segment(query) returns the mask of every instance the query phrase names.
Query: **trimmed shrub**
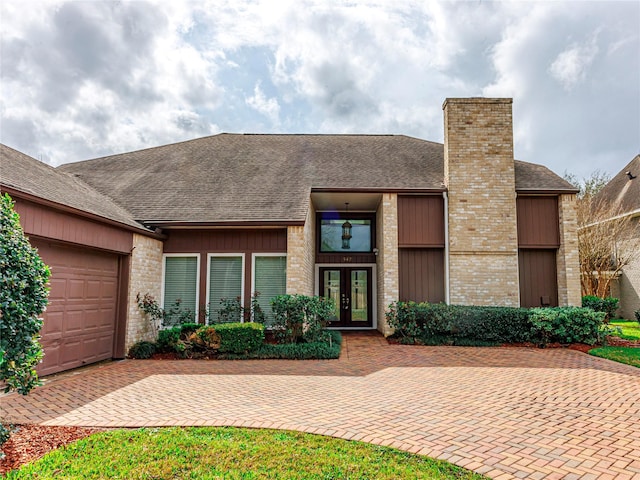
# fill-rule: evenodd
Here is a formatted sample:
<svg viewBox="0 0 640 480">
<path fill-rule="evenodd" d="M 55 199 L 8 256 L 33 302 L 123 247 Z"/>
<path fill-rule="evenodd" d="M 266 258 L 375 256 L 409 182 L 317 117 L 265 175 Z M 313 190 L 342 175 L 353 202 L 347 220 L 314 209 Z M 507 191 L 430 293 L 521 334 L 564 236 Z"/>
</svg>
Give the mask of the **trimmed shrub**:
<svg viewBox="0 0 640 480">
<path fill-rule="evenodd" d="M 640 322 L 640 310 L 636 310 L 634 313 L 636 320 L 636 322 L 637 320 L 639 324 Z"/>
<path fill-rule="evenodd" d="M 222 354 L 220 358 L 235 359 L 292 359 L 296 360 L 317 359 L 335 359 L 339 358 L 341 349 L 342 337 L 340 333 L 336 331 L 328 331 L 326 336 L 326 341 L 322 341 L 292 344 L 263 344 L 257 350 L 244 354 L 231 354 L 233 353 Z"/>
<path fill-rule="evenodd" d="M 219 338 L 219 353 L 233 353 L 238 354 L 251 352 L 259 348 L 264 342 L 264 325 L 253 322 L 247 322 L 245 323 L 234 323 L 220 324 L 210 328 L 214 328 Z"/>
<path fill-rule="evenodd" d="M 140 359 L 147 359 L 151 357 L 156 351 L 156 344 L 152 342 L 146 341 L 139 341 L 132 345 L 129 350 L 127 355 L 129 358 Z"/>
<path fill-rule="evenodd" d="M 314 342 L 323 339 L 325 328 L 334 311 L 334 304 L 332 299 L 316 296 L 312 297 L 303 295 L 282 295 L 274 297 L 271 301 L 272 310 L 274 315 L 274 321 L 272 325 L 275 337 L 279 343 L 291 343 Z"/>
<path fill-rule="evenodd" d="M 601 298 L 594 296 L 589 295 L 582 297 L 582 306 L 586 308 L 590 308 L 596 312 L 605 312 L 605 322 L 615 317 L 615 313 L 619 306 L 619 299 L 611 297 Z"/>
<path fill-rule="evenodd" d="M 603 341 L 607 331 L 603 327 L 605 312 L 596 312 L 590 308 L 581 307 L 560 307 L 556 308 L 533 308 L 530 315 L 532 341 L 543 346 L 549 343 L 584 343 L 592 345 Z"/>
<path fill-rule="evenodd" d="M 0 195 L 0 381 L 4 381 L 4 392 L 14 391 L 25 395 L 40 383 L 35 368 L 43 357 L 43 351 L 39 342 L 40 332 L 43 322 L 39 316 L 44 310 L 48 302 L 48 289 L 47 285 L 50 275 L 50 271 L 25 236 L 12 200 L 8 194 Z"/>
<path fill-rule="evenodd" d="M 528 321 L 528 309 L 508 307 L 459 306 L 455 305 L 421 303 L 409 302 L 395 302 L 390 305 L 386 315 L 389 325 L 394 328 L 397 336 L 430 345 L 446 344 L 451 345 L 475 345 L 517 342 L 523 342 L 528 340 L 531 327 Z"/>
</svg>

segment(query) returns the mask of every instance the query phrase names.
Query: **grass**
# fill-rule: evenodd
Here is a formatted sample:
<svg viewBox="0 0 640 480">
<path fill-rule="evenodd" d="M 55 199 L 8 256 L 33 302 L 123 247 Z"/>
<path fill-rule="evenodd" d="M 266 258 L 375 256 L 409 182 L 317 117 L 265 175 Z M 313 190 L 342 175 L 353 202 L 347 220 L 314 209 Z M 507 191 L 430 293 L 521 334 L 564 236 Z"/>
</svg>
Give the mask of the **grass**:
<svg viewBox="0 0 640 480">
<path fill-rule="evenodd" d="M 102 478 L 125 479 L 295 479 L 394 479 L 401 478 L 424 479 L 481 479 L 486 478 L 445 462 L 386 447 L 290 431 L 200 427 L 175 427 L 129 430 L 117 430 L 96 434 L 48 454 L 41 459 L 8 474 L 6 479 L 95 479 Z"/>
<path fill-rule="evenodd" d="M 616 320 L 610 322 L 608 326 L 620 328 L 621 332 L 614 335 L 624 339 L 631 340 L 640 340 L 640 325 L 637 321 L 633 321 Z"/>
<path fill-rule="evenodd" d="M 599 357 L 634 366 L 640 367 L 640 348 L 636 347 L 599 347 L 589 351 L 589 354 Z"/>
</svg>

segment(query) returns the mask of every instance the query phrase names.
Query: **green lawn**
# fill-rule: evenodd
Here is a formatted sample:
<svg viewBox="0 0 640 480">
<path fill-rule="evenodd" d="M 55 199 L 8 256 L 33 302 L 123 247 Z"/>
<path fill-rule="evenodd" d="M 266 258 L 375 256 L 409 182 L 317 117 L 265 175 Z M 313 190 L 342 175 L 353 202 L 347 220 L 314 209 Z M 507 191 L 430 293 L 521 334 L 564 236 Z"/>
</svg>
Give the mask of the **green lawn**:
<svg viewBox="0 0 640 480">
<path fill-rule="evenodd" d="M 128 479 L 315 479 L 483 479 L 484 477 L 447 463 L 389 448 L 321 436 L 288 431 L 223 428 L 182 428 L 176 427 L 129 430 L 117 430 L 96 434 L 49 453 L 40 460 L 8 474 L 7 479 L 95 479 L 99 478 Z"/>
<path fill-rule="evenodd" d="M 601 347 L 590 350 L 589 354 L 634 366 L 640 367 L 640 347 Z"/>
<path fill-rule="evenodd" d="M 631 340 L 640 340 L 640 324 L 635 321 L 616 320 L 609 323 L 610 327 L 619 327 L 621 330 L 621 334 L 614 334 L 621 338 Z"/>
</svg>

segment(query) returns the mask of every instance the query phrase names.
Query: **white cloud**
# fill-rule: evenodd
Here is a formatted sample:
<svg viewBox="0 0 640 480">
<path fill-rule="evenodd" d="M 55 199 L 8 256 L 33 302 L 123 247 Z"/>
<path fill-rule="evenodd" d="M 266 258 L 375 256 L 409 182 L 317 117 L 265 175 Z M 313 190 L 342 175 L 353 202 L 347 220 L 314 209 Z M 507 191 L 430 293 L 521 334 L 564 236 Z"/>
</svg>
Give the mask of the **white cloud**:
<svg viewBox="0 0 640 480">
<path fill-rule="evenodd" d="M 1 3 L 2 89 L 0 93 L 1 140 L 30 155 L 49 157 L 53 164 L 168 143 L 223 131 L 252 132 L 401 133 L 442 142 L 442 101 L 449 96 L 513 96 L 516 155 L 521 159 L 549 165 L 559 172 L 569 170 L 583 176 L 596 168 L 621 168 L 640 148 L 639 130 L 640 38 L 637 30 L 638 2 L 571 2 L 403 2 L 379 1 L 325 2 L 318 0 L 236 0 L 113 2 L 98 0 L 90 2 L 33 0 L 27 10 L 20 0 L 6 0 Z"/>
<path fill-rule="evenodd" d="M 258 112 L 270 119 L 273 124 L 277 125 L 279 122 L 279 117 L 280 107 L 276 98 L 267 98 L 261 88 L 259 81 L 255 87 L 253 96 L 247 98 L 246 103 Z"/>
<path fill-rule="evenodd" d="M 567 91 L 571 91 L 575 86 L 586 78 L 587 71 L 593 62 L 598 52 L 598 48 L 596 42 L 596 35 L 595 37 L 585 44 L 580 45 L 574 44 L 570 47 L 559 54 L 549 68 L 551 74 L 563 87 Z"/>
</svg>

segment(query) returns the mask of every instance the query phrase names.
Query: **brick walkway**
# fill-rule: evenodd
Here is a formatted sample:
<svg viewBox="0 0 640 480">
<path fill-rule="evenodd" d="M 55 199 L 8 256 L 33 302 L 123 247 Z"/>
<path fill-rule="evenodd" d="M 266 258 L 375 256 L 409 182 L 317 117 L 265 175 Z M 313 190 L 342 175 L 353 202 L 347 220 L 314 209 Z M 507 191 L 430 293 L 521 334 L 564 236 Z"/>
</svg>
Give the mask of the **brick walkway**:
<svg viewBox="0 0 640 480">
<path fill-rule="evenodd" d="M 54 425 L 128 427 L 182 425 L 220 425 L 290 429 L 370 442 L 441 458 L 497 479 L 640 479 L 640 369 L 562 349 L 463 348 L 459 347 L 413 347 L 387 344 L 381 337 L 371 334 L 346 334 L 340 361 L 127 361 L 107 363 L 46 379 L 46 384 L 25 397 L 14 394 L 2 396 L 0 414 L 5 421 Z"/>
</svg>

